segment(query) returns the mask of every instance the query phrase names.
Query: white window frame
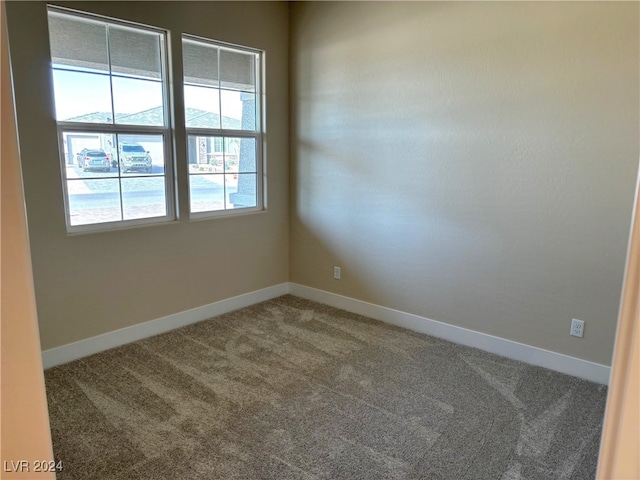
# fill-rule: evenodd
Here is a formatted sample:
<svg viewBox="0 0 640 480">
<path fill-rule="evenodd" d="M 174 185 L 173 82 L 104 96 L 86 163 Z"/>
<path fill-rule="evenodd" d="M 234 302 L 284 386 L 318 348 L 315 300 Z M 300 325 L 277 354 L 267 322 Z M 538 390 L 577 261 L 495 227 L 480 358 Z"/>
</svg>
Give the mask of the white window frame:
<svg viewBox="0 0 640 480">
<path fill-rule="evenodd" d="M 113 124 L 87 122 L 74 122 L 56 121 L 58 138 L 59 155 L 63 187 L 66 227 L 68 233 L 79 233 L 105 231 L 138 226 L 171 222 L 176 220 L 177 216 L 175 189 L 173 151 L 173 141 L 171 121 L 171 109 L 169 85 L 169 32 L 164 29 L 61 7 L 48 5 L 47 12 L 54 12 L 84 19 L 160 34 L 163 38 L 161 53 L 161 74 L 164 126 Z M 71 221 L 66 173 L 67 164 L 64 149 L 63 133 L 97 133 L 113 135 L 114 139 L 118 135 L 161 135 L 163 140 L 165 199 L 166 215 L 134 219 L 78 225 L 71 225 Z M 112 112 L 114 107 L 112 78 L 120 75 L 108 73 L 110 81 Z M 123 177 L 119 165 L 117 177 L 99 177 L 106 179 L 117 178 L 118 182 L 123 178 L 135 178 L 135 175 Z M 120 187 L 120 207 L 123 208 L 122 191 Z M 160 175 L 144 175 L 143 178 L 156 178 Z M 114 141 L 114 149 L 117 155 L 118 147 Z M 50 70 L 53 77 L 54 68 L 52 64 Z M 107 46 L 108 44 L 108 28 L 107 30 Z"/>
<path fill-rule="evenodd" d="M 183 33 L 181 37 L 181 46 L 184 40 L 197 42 L 223 49 L 228 49 L 255 54 L 255 94 L 256 98 L 255 131 L 217 128 L 201 128 L 187 127 L 185 118 L 185 138 L 187 169 L 189 169 L 189 136 L 214 137 L 223 137 L 223 143 L 225 138 L 248 138 L 255 139 L 256 151 L 256 206 L 252 207 L 234 208 L 197 212 L 191 212 L 191 187 L 188 187 L 189 219 L 201 219 L 214 217 L 239 215 L 264 211 L 266 207 L 265 193 L 266 179 L 266 160 L 264 154 L 264 121 L 263 117 L 264 67 L 265 51 L 245 46 L 238 45 Z M 201 175 L 188 171 L 188 180 L 190 185 L 192 175 Z M 181 88 L 184 92 L 185 82 L 183 76 Z M 220 79 L 220 66 L 218 62 L 218 78 Z M 222 127 L 222 111 L 219 123 Z"/>
</svg>

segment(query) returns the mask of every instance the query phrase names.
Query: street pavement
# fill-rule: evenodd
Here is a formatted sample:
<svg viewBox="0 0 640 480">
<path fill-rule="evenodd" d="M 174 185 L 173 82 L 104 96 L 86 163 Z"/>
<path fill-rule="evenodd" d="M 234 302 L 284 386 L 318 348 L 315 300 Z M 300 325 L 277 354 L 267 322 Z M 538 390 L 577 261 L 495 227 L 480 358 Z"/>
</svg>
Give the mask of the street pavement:
<svg viewBox="0 0 640 480">
<path fill-rule="evenodd" d="M 110 172 L 92 171 L 85 172 L 77 166 L 68 165 L 66 169 L 68 201 L 71 224 L 76 225 L 162 216 L 166 215 L 164 166 L 154 165 L 151 173 L 137 172 L 137 171 L 125 173 L 120 176 L 117 168 L 112 168 Z M 225 209 L 225 197 L 227 201 L 226 208 L 233 208 L 228 202 L 228 195 L 237 191 L 237 179 L 233 175 L 207 174 L 205 175 L 190 175 L 190 199 L 192 212 L 198 212 Z M 122 206 L 120 202 L 120 194 L 122 194 Z"/>
</svg>

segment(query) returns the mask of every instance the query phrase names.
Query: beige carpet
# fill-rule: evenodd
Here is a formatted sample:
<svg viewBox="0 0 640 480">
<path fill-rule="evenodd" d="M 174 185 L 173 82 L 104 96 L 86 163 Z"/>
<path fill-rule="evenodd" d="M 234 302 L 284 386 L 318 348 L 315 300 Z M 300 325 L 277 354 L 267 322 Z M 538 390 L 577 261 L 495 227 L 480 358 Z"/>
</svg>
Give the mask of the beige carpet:
<svg viewBox="0 0 640 480">
<path fill-rule="evenodd" d="M 177 480 L 200 479 L 494 479 L 499 480 L 594 479 L 606 390 L 602 386 L 394 327 L 289 295 L 45 371 L 55 457 L 65 465 L 58 479 L 168 479 Z"/>
</svg>

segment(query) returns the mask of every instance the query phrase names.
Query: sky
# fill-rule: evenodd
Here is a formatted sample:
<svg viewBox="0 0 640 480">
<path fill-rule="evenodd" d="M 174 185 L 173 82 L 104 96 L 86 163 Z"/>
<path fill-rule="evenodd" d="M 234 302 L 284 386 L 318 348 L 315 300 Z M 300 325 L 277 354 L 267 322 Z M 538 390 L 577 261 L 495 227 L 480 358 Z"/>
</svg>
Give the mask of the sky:
<svg viewBox="0 0 640 480">
<path fill-rule="evenodd" d="M 110 75 L 57 69 L 54 64 L 53 76 L 57 119 L 61 121 L 74 117 L 90 113 L 111 111 L 111 95 L 109 81 Z M 112 76 L 113 86 L 114 108 L 117 113 L 135 113 L 162 105 L 162 86 L 159 80 L 146 80 L 127 77 Z M 185 106 L 218 113 L 222 104 L 223 115 L 234 118 L 240 119 L 242 114 L 242 103 L 240 99 L 240 92 L 224 90 L 220 92 L 221 102 L 218 89 L 207 87 L 185 86 Z"/>
</svg>

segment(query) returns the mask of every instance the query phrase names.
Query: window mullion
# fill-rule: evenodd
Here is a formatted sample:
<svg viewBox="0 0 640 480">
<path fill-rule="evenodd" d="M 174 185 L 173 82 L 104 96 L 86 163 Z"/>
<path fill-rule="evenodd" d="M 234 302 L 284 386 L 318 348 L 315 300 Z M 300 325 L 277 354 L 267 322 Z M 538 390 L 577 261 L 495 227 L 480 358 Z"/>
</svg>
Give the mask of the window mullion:
<svg viewBox="0 0 640 480">
<path fill-rule="evenodd" d="M 107 23 L 106 28 L 107 57 L 109 72 L 109 82 L 111 102 L 111 112 L 112 114 L 111 118 L 112 124 L 116 125 L 115 124 L 115 110 L 113 90 L 112 63 L 111 62 L 110 40 L 109 35 L 110 31 L 110 27 Z"/>
<path fill-rule="evenodd" d="M 218 47 L 216 51 L 217 53 L 217 83 L 218 95 L 219 117 L 219 122 L 220 128 L 222 131 L 223 125 L 222 101 L 221 94 L 221 73 L 220 64 L 221 56 L 220 51 L 222 50 Z"/>
<path fill-rule="evenodd" d="M 110 25 L 106 24 L 107 57 L 109 72 L 109 82 L 111 102 L 111 121 L 112 125 L 116 126 L 115 113 L 115 102 L 113 90 L 113 72 L 111 54 Z M 119 195 L 120 217 L 121 221 L 125 220 L 123 201 L 123 191 L 121 166 L 119 150 L 119 135 L 114 132 L 115 144 L 115 149 L 112 153 L 112 157 L 115 153 L 116 159 L 116 167 L 118 171 L 118 191 Z"/>
</svg>

